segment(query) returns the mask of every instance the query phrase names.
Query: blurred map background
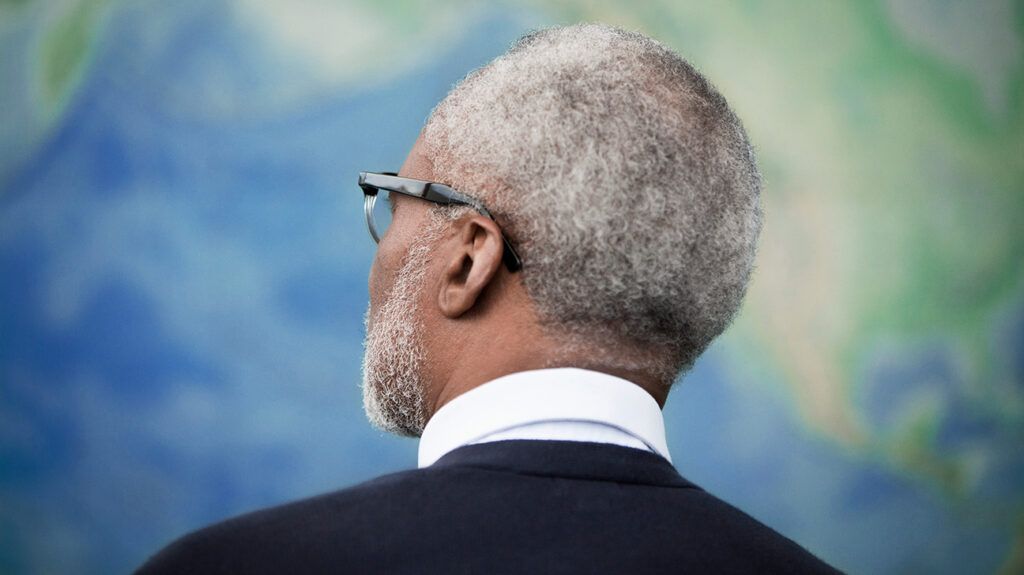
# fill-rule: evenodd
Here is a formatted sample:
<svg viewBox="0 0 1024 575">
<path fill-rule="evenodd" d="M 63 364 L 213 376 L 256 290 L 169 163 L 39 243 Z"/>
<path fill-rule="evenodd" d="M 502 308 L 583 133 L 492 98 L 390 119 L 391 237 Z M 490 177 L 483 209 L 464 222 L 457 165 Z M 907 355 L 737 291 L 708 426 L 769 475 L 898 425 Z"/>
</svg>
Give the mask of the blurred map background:
<svg viewBox="0 0 1024 575">
<path fill-rule="evenodd" d="M 754 282 L 741 316 L 674 391 L 665 410 L 670 444 L 679 471 L 847 571 L 869 573 L 1023 573 L 1024 559 L 1024 5 L 1020 1 L 676 2 L 547 1 L 543 2 L 243 0 L 20 1 L 0 0 L 0 573 L 124 573 L 184 531 L 248 510 L 330 490 L 415 464 L 416 442 L 382 435 L 365 424 L 358 387 L 367 275 L 374 248 L 363 223 L 357 171 L 397 169 L 432 106 L 466 73 L 503 51 L 524 31 L 549 24 L 596 20 L 646 32 L 675 47 L 715 81 L 745 121 L 765 171 L 767 221 Z"/>
</svg>

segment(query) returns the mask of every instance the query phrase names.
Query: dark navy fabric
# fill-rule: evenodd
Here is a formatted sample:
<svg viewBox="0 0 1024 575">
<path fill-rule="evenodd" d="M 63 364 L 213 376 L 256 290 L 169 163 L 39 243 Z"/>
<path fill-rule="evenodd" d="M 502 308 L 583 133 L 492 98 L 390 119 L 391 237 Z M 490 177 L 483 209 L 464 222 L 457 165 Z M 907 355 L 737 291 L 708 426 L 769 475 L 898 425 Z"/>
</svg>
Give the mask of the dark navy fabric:
<svg viewBox="0 0 1024 575">
<path fill-rule="evenodd" d="M 667 460 L 650 452 L 608 444 L 561 441 L 514 440 L 464 446 L 444 456 L 431 467 L 392 474 L 336 492 L 240 516 L 187 535 L 164 549 L 139 569 L 139 573 L 609 573 L 832 573 L 837 572 L 800 546 L 683 478 Z"/>
</svg>

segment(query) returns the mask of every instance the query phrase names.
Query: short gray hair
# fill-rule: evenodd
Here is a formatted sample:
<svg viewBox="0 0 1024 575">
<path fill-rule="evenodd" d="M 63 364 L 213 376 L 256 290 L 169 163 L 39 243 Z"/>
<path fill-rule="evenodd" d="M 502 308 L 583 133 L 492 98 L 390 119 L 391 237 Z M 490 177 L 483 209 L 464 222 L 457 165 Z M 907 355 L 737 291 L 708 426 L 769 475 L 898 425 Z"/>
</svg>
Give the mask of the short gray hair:
<svg viewBox="0 0 1024 575">
<path fill-rule="evenodd" d="M 583 24 L 541 30 L 524 36 L 506 53 L 464 78 L 433 111 L 424 129 L 424 143 L 438 179 L 485 202 L 523 258 L 523 281 L 546 330 L 561 335 L 567 346 L 582 346 L 600 353 L 603 362 L 636 369 L 636 350 L 653 351 L 644 367 L 669 386 L 733 320 L 746 291 L 762 222 L 759 172 L 744 127 L 715 88 L 683 58 L 652 38 L 604 25 Z"/>
</svg>

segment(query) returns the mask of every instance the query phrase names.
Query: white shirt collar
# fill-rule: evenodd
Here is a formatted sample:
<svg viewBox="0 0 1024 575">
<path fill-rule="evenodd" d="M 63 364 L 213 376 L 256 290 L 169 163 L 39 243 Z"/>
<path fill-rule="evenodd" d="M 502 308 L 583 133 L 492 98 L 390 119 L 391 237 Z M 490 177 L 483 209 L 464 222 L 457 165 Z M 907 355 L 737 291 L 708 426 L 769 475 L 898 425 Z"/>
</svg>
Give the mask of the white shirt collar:
<svg viewBox="0 0 1024 575">
<path fill-rule="evenodd" d="M 581 422 L 601 427 L 605 438 L 609 433 L 619 433 L 671 461 L 665 437 L 664 424 L 661 410 L 654 398 L 634 383 L 605 373 L 575 368 L 558 368 L 519 372 L 498 378 L 461 394 L 440 408 L 427 423 L 420 439 L 418 457 L 419 468 L 429 466 L 449 452 L 459 447 L 480 441 L 497 434 L 509 439 L 509 430 L 531 426 L 530 439 L 567 439 L 581 441 L 593 440 L 594 435 L 582 432 Z M 607 442 L 631 445 L 629 441 L 606 440 Z"/>
</svg>

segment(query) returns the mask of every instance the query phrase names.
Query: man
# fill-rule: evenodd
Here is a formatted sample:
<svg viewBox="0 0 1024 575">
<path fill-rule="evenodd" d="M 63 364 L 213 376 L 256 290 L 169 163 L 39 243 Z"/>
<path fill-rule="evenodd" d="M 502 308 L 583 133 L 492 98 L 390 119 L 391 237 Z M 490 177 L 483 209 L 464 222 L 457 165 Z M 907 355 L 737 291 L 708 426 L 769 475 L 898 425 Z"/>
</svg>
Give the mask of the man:
<svg viewBox="0 0 1024 575">
<path fill-rule="evenodd" d="M 746 290 L 761 224 L 760 179 L 744 129 L 718 92 L 681 57 L 647 37 L 598 24 L 547 29 L 522 38 L 508 53 L 468 76 L 436 107 L 398 174 L 362 173 L 360 180 L 370 232 L 380 243 L 371 271 L 363 392 L 367 415 L 379 428 L 420 438 L 419 469 L 383 477 L 345 490 L 240 517 L 186 536 L 150 560 L 140 572 L 623 573 L 702 572 L 832 572 L 831 568 L 794 543 L 682 478 L 671 465 L 660 411 L 670 387 L 732 319 Z"/>
</svg>

